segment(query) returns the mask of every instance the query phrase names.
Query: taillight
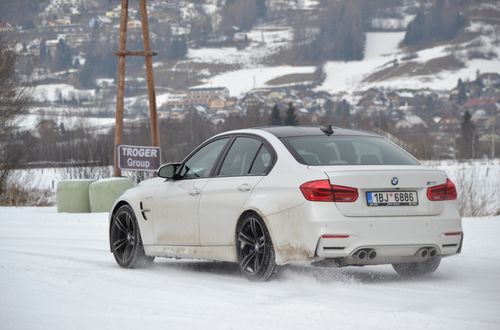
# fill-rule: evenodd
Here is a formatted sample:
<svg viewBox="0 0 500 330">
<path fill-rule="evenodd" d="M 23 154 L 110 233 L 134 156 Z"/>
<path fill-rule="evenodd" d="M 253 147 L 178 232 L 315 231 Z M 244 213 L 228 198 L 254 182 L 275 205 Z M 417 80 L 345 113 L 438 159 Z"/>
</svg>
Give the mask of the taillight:
<svg viewBox="0 0 500 330">
<path fill-rule="evenodd" d="M 351 235 L 339 234 L 324 234 L 326 235 L 322 235 L 321 238 L 326 239 L 343 239 L 351 237 L 349 236 Z"/>
<path fill-rule="evenodd" d="M 427 191 L 427 196 L 430 201 L 456 200 L 455 199 L 457 198 L 457 193 L 456 188 L 453 182 L 449 179 L 447 179 L 446 183 L 428 188 Z"/>
<path fill-rule="evenodd" d="M 343 186 L 336 185 L 332 185 L 333 192 L 334 196 L 334 201 L 337 202 L 354 202 L 357 200 L 358 196 L 358 190 L 355 188 Z"/>
<path fill-rule="evenodd" d="M 332 188 L 328 180 L 320 180 L 316 181 L 312 181 L 301 184 L 300 189 L 305 198 L 310 201 L 332 202 L 334 201 L 333 192 Z"/>
<path fill-rule="evenodd" d="M 330 184 L 329 180 L 319 180 L 307 182 L 301 185 L 300 189 L 305 198 L 310 201 L 331 202 L 353 202 L 357 200 L 358 196 L 358 192 L 356 188 L 334 185 Z"/>
</svg>

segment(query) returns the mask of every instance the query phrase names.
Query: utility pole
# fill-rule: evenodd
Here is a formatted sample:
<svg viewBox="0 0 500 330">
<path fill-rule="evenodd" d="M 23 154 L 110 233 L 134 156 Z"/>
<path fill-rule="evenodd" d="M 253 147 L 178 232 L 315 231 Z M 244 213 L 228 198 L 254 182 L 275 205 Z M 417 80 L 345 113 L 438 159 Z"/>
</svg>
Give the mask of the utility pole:
<svg viewBox="0 0 500 330">
<path fill-rule="evenodd" d="M 497 138 L 496 130 L 497 122 L 497 113 L 495 112 L 492 126 L 491 139 L 491 159 L 495 159 L 496 138 Z"/>
<path fill-rule="evenodd" d="M 117 96 L 115 122 L 114 162 L 114 177 L 121 177 L 121 172 L 118 162 L 118 147 L 123 141 L 123 125 L 124 103 L 125 83 L 126 61 L 126 56 L 141 56 L 145 57 L 146 77 L 148 92 L 151 138 L 151 144 L 160 148 L 159 129 L 157 117 L 157 112 L 152 59 L 157 53 L 150 50 L 150 42 L 148 18 L 146 0 L 139 0 L 144 51 L 130 51 L 126 50 L 128 14 L 128 0 L 121 0 L 120 36 L 119 39 L 119 49 L 115 53 L 118 57 L 117 88 Z"/>
<path fill-rule="evenodd" d="M 156 97 L 153 70 L 152 56 L 156 55 L 156 53 L 151 53 L 150 48 L 150 41 L 148 17 L 146 0 L 140 0 L 140 10 L 143 38 L 143 42 L 145 54 L 146 77 L 148 89 L 149 112 L 150 116 L 150 120 L 151 142 L 153 146 L 160 147 L 159 128 L 157 117 Z"/>
</svg>

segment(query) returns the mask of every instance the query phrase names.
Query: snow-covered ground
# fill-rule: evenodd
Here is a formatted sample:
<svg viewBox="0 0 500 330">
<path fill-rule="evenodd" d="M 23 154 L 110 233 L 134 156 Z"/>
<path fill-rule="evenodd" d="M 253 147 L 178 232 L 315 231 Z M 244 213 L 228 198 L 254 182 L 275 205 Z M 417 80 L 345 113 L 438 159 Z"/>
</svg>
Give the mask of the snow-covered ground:
<svg viewBox="0 0 500 330">
<path fill-rule="evenodd" d="M 107 117 L 95 117 L 91 114 L 87 115 L 78 113 L 75 110 L 73 115 L 70 111 L 62 111 L 58 113 L 54 111 L 46 114 L 34 114 L 36 113 L 21 115 L 18 118 L 18 127 L 23 130 L 32 131 L 37 131 L 37 127 L 41 120 L 52 120 L 57 124 L 64 124 L 65 129 L 75 129 L 81 127 L 87 127 L 90 129 L 95 131 L 103 129 L 107 131 L 112 127 L 114 127 L 115 122 L 115 118 Z"/>
<path fill-rule="evenodd" d="M 354 91 L 361 87 L 361 82 L 368 74 L 373 72 L 380 67 L 395 59 L 395 55 L 398 51 L 398 45 L 404 37 L 404 32 L 374 32 L 366 34 L 365 56 L 362 61 L 341 62 L 337 61 L 328 62 L 324 65 L 323 69 L 326 75 L 325 81 L 318 89 L 327 90 L 331 92 Z"/>
<path fill-rule="evenodd" d="M 77 89 L 71 85 L 67 84 L 59 83 L 61 84 L 45 84 L 37 85 L 34 89 L 33 93 L 33 97 L 34 101 L 41 102 L 47 102 L 51 103 L 55 102 L 74 101 L 87 101 L 95 99 L 95 89 L 81 90 Z"/>
<path fill-rule="evenodd" d="M 465 240 L 463 254 L 444 259 L 438 271 L 431 276 L 417 279 L 402 279 L 388 266 L 339 269 L 290 267 L 279 277 L 269 283 L 252 283 L 241 276 L 233 264 L 196 261 L 157 260 L 152 268 L 143 270 L 121 270 L 108 251 L 106 214 L 57 214 L 54 208 L 0 208 L 0 311 L 1 329 L 164 329 L 362 329 L 500 329 L 500 239 L 500 218 L 464 218 Z"/>
<path fill-rule="evenodd" d="M 500 159 L 494 160 L 478 160 L 466 162 L 446 161 L 447 160 L 437 161 L 425 161 L 424 164 L 431 167 L 436 167 L 445 171 L 450 179 L 456 184 L 458 192 L 458 201 L 460 209 L 464 214 L 473 215 L 487 215 L 500 214 L 500 193 L 498 189 L 500 181 Z"/>
<path fill-rule="evenodd" d="M 459 78 L 463 80 L 474 80 L 478 72 L 498 72 L 500 68 L 500 46 L 498 42 L 493 40 L 494 30 L 490 25 L 476 23 L 470 28 L 475 32 L 484 31 L 484 35 L 461 45 L 443 45 L 425 49 L 409 54 L 398 47 L 404 38 L 405 32 L 378 32 L 366 33 L 365 58 L 361 61 L 353 61 L 349 62 L 335 61 L 327 62 L 323 67 L 326 77 L 322 85 L 318 89 L 336 93 L 344 91 L 351 92 L 370 88 L 375 86 L 396 89 L 406 88 L 413 89 L 419 89 L 423 87 L 436 90 L 448 90 L 455 87 Z M 365 80 L 370 75 L 394 65 L 395 59 L 399 65 L 411 63 L 423 66 L 430 61 L 452 55 L 464 63 L 465 67 L 455 70 L 432 71 L 427 74 L 419 75 L 412 72 L 394 77 L 380 77 L 377 81 L 369 82 Z M 489 52 L 496 54 L 494 58 L 488 59 L 467 59 L 469 50 L 485 54 Z M 410 54 L 413 59 L 406 59 Z"/>
<path fill-rule="evenodd" d="M 263 67 L 250 68 L 227 72 L 209 79 L 209 82 L 202 86 L 209 87 L 218 87 L 223 86 L 229 88 L 231 96 L 239 96 L 255 88 L 269 87 L 266 85 L 270 80 L 287 75 L 294 74 L 301 74 L 314 73 L 316 67 L 310 66 L 299 67 L 295 66 Z"/>
<path fill-rule="evenodd" d="M 188 61 L 195 62 L 238 65 L 241 69 L 225 72 L 211 77 L 207 79 L 203 87 L 216 87 L 223 86 L 229 88 L 231 96 L 238 96 L 255 88 L 267 87 L 267 82 L 276 78 L 291 74 L 313 73 L 316 68 L 312 66 L 303 67 L 283 66 L 279 66 L 271 67 L 263 65 L 265 59 L 271 55 L 276 53 L 281 49 L 289 47 L 293 38 L 293 29 L 287 26 L 259 25 L 246 34 L 249 41 L 249 46 L 244 49 L 239 50 L 235 47 L 207 48 L 190 49 L 187 55 Z M 314 1 L 304 1 L 300 4 L 305 8 L 311 8 L 318 4 Z"/>
<path fill-rule="evenodd" d="M 241 65 L 245 67 L 258 65 L 264 61 L 266 57 L 276 52 L 283 47 L 288 47 L 293 37 L 293 31 L 290 27 L 284 26 L 285 27 L 260 25 L 245 34 L 249 41 L 249 46 L 243 49 L 239 50 L 235 47 L 205 48 L 190 49 L 186 57 L 193 62 L 215 63 L 234 64 Z"/>
</svg>

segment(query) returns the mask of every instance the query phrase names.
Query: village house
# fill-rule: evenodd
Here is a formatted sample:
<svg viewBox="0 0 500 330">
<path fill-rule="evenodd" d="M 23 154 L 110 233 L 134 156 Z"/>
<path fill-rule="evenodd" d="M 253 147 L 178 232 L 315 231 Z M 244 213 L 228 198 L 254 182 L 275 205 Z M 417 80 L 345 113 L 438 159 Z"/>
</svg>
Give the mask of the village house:
<svg viewBox="0 0 500 330">
<path fill-rule="evenodd" d="M 11 25 L 10 23 L 4 22 L 0 22 L 0 33 L 10 32 L 14 30 Z"/>
<path fill-rule="evenodd" d="M 219 96 L 212 99 L 208 102 L 208 107 L 211 109 L 221 109 L 225 108 L 226 104 L 226 101 L 224 97 Z"/>
<path fill-rule="evenodd" d="M 54 19 L 51 19 L 47 20 L 46 25 L 51 26 L 68 26 L 72 24 L 71 19 L 71 17 L 67 17 L 66 15 L 66 17 Z"/>
<path fill-rule="evenodd" d="M 142 25 L 141 26 L 141 21 L 136 19 L 132 19 L 127 22 L 127 28 L 132 30 L 136 29 L 140 29 Z"/>
<path fill-rule="evenodd" d="M 219 97 L 225 98 L 229 97 L 229 89 L 225 87 L 210 87 L 208 88 L 192 88 L 188 90 L 184 103 L 185 106 L 190 105 L 209 105 L 210 101 Z"/>
</svg>

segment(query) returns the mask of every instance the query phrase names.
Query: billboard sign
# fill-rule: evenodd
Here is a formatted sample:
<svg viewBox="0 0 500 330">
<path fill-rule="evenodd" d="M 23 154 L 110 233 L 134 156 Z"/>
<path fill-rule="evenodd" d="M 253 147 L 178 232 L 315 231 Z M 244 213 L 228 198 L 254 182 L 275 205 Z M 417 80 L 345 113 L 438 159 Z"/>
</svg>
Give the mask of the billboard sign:
<svg viewBox="0 0 500 330">
<path fill-rule="evenodd" d="M 161 161 L 160 147 L 140 146 L 118 145 L 118 163 L 121 170 L 151 171 L 156 171 L 160 167 Z"/>
</svg>

